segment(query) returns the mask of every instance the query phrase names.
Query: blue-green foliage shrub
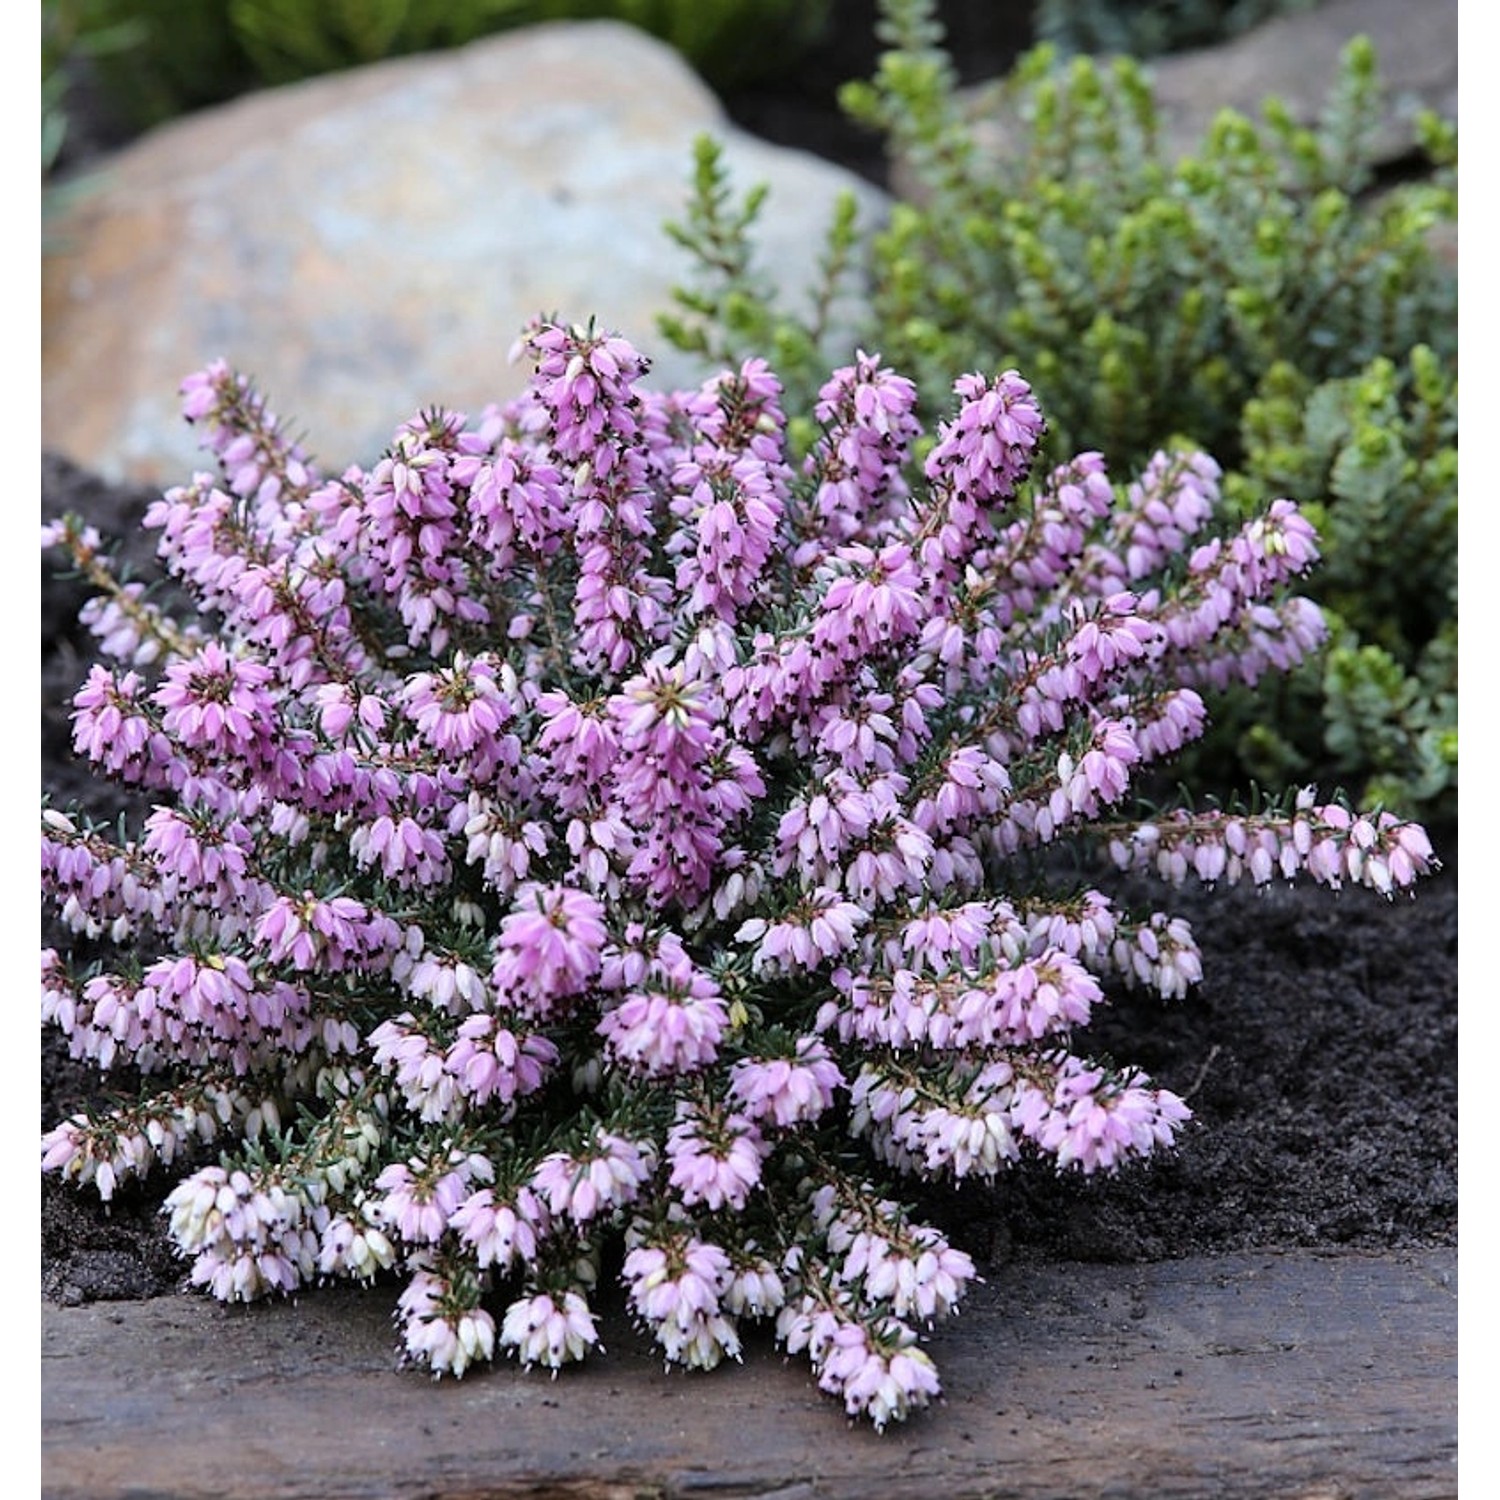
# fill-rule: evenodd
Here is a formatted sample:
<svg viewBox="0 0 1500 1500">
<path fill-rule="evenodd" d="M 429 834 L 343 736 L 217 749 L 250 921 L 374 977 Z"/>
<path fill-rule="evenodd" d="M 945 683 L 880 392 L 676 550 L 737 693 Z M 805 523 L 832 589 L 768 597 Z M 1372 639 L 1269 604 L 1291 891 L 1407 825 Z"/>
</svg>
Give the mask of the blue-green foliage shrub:
<svg viewBox="0 0 1500 1500">
<path fill-rule="evenodd" d="M 1304 127 L 1273 97 L 1258 121 L 1224 110 L 1193 154 L 1171 163 L 1157 149 L 1158 112 L 1146 71 L 1134 59 L 1063 58 L 1043 44 L 986 98 L 1004 124 L 1005 150 L 991 150 L 963 102 L 931 0 L 880 0 L 883 52 L 873 78 L 844 90 L 848 111 L 884 132 L 904 185 L 884 225 L 861 227 L 848 200 L 832 225 L 812 307 L 791 308 L 757 273 L 753 239 L 761 192 L 737 200 L 714 142 L 701 141 L 686 213 L 668 232 L 689 251 L 693 271 L 662 331 L 678 346 L 716 362 L 764 351 L 804 408 L 818 369 L 860 345 L 916 377 L 929 415 L 948 402 L 953 370 L 1019 368 L 1048 412 L 1053 453 L 1100 450 L 1124 477 L 1160 447 L 1189 443 L 1221 458 L 1226 493 L 1246 503 L 1283 492 L 1319 518 L 1326 563 L 1311 585 L 1332 626 L 1329 651 L 1294 677 L 1281 701 L 1233 701 L 1193 773 L 1225 796 L 1256 783 L 1337 772 L 1349 791 L 1442 817 L 1456 789 L 1456 275 L 1439 237 L 1457 219 L 1456 127 L 1427 114 L 1414 123 L 1413 149 L 1426 168 L 1392 187 L 1376 183 L 1371 144 L 1383 104 L 1376 54 L 1366 38 L 1349 42 L 1318 123 Z M 830 314 L 853 290 L 860 311 L 842 322 Z"/>
</svg>

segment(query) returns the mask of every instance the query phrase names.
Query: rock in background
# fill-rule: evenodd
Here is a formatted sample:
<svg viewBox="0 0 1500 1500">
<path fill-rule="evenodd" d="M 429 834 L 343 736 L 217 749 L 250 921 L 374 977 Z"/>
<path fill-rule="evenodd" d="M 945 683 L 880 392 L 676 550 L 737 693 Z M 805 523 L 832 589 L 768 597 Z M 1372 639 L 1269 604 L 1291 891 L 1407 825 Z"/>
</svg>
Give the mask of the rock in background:
<svg viewBox="0 0 1500 1500">
<path fill-rule="evenodd" d="M 1277 95 L 1297 121 L 1310 126 L 1319 118 L 1346 44 L 1357 35 L 1368 36 L 1375 48 L 1386 93 L 1386 112 L 1373 144 L 1376 165 L 1400 163 L 1412 150 L 1414 118 L 1424 109 L 1455 118 L 1458 90 L 1458 0 L 1327 0 L 1313 9 L 1273 19 L 1224 44 L 1148 60 L 1144 67 L 1152 82 L 1159 113 L 1158 146 L 1169 163 L 1198 152 L 1216 114 L 1227 108 L 1258 121 L 1265 97 Z M 994 83 L 976 85 L 964 91 L 964 107 L 983 149 L 998 158 L 1011 150 L 1016 128 Z M 913 190 L 899 171 L 895 178 L 898 188 Z"/>
<path fill-rule="evenodd" d="M 594 316 L 654 357 L 654 385 L 696 384 L 702 372 L 658 337 L 654 321 L 691 268 L 660 227 L 685 211 L 694 137 L 705 130 L 720 139 L 737 194 L 762 181 L 772 189 L 758 226 L 763 270 L 792 297 L 807 285 L 838 192 L 855 191 L 867 223 L 885 213 L 885 197 L 858 177 L 810 154 L 769 145 L 733 127 L 716 98 L 671 47 L 619 22 L 551 24 L 503 34 L 459 50 L 404 58 L 255 94 L 165 125 L 102 162 L 46 222 L 43 264 L 43 445 L 113 482 L 182 483 L 203 460 L 176 404 L 178 382 L 216 356 L 251 374 L 327 469 L 374 461 L 399 423 L 433 404 L 475 412 L 518 391 L 526 372 L 506 359 L 521 326 L 541 312 L 580 322 Z"/>
</svg>

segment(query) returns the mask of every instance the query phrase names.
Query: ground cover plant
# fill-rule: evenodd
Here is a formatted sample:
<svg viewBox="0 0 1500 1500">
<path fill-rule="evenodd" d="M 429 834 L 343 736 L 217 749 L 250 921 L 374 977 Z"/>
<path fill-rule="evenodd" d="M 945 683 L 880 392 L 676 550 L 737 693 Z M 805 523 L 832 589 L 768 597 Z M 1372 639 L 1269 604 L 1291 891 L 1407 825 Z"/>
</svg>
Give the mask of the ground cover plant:
<svg viewBox="0 0 1500 1500">
<path fill-rule="evenodd" d="M 871 79 L 852 83 L 842 94 L 851 115 L 883 135 L 903 189 L 885 226 L 861 226 L 848 202 L 828 231 L 822 283 L 809 307 L 794 307 L 756 274 L 754 233 L 761 195 L 736 196 L 713 141 L 701 142 L 686 213 L 669 231 L 689 252 L 689 275 L 663 336 L 717 364 L 767 352 L 788 386 L 788 409 L 804 410 L 826 368 L 858 347 L 876 350 L 917 382 L 925 421 L 944 411 L 953 370 L 1023 368 L 1047 413 L 1056 458 L 1090 448 L 1137 467 L 1159 447 L 1186 441 L 1224 465 L 1226 502 L 1247 517 L 1267 493 L 1288 494 L 1316 520 L 1328 567 L 1309 587 L 1330 618 L 1329 648 L 1273 689 L 1238 696 L 1190 757 L 1195 783 L 1230 793 L 1329 772 L 1361 799 L 1449 818 L 1456 795 L 1457 326 L 1455 266 L 1434 247 L 1434 231 L 1456 221 L 1456 129 L 1431 115 L 1415 120 L 1403 180 L 1378 183 L 1371 162 L 1383 105 L 1377 57 L 1366 39 L 1352 39 L 1315 127 L 1268 98 L 1259 122 L 1225 110 L 1189 157 L 1164 160 L 1149 72 L 1132 58 L 1067 57 L 1038 46 L 986 97 L 989 116 L 1005 121 L 1004 146 L 988 145 L 976 99 L 963 99 L 932 0 L 880 0 L 882 56 Z"/>
<path fill-rule="evenodd" d="M 1136 809 L 1140 786 L 1204 729 L 1209 698 L 1234 678 L 1284 670 L 1320 638 L 1319 610 L 1293 591 L 1318 549 L 1296 506 L 1276 498 L 1244 524 L 1217 514 L 1217 465 L 1198 451 L 1163 452 L 1116 486 L 1094 452 L 1038 468 L 1043 411 L 1018 373 L 958 378 L 949 416 L 924 434 L 914 385 L 870 355 L 832 373 L 811 415 L 820 436 L 795 459 L 774 372 L 753 358 L 685 393 L 652 392 L 638 352 L 609 333 L 541 320 L 519 342 L 535 373 L 523 398 L 478 414 L 420 412 L 372 467 L 323 474 L 247 381 L 220 363 L 186 381 L 183 405 L 217 462 L 147 512 L 177 599 L 113 574 L 100 539 L 68 517 L 43 533 L 99 590 L 84 612 L 106 655 L 74 696 L 74 746 L 98 774 L 138 793 L 150 810 L 113 830 L 43 807 L 43 890 L 74 942 L 42 952 L 43 1014 L 81 1061 L 137 1073 L 139 1094 L 65 1119 L 45 1134 L 43 1168 L 102 1196 L 158 1170 L 180 1177 L 165 1205 L 193 1282 L 230 1301 L 290 1292 L 328 1278 L 404 1277 L 397 1320 L 411 1361 L 453 1376 L 501 1351 L 552 1370 L 585 1356 L 598 1337 L 590 1299 L 608 1274 L 670 1363 L 708 1369 L 740 1353 L 740 1324 L 764 1318 L 848 1412 L 883 1428 L 940 1389 L 921 1332 L 961 1303 L 974 1261 L 909 1207 L 912 1188 L 985 1186 L 1026 1155 L 1086 1177 L 1167 1148 L 1189 1112 L 1178 1094 L 1078 1044 L 1110 987 L 1180 998 L 1202 977 L 1194 934 L 1167 909 L 1127 907 L 1108 893 L 1111 870 L 1172 885 L 1308 880 L 1393 895 L 1435 864 L 1421 827 L 1301 790 L 1259 809 Z"/>
</svg>

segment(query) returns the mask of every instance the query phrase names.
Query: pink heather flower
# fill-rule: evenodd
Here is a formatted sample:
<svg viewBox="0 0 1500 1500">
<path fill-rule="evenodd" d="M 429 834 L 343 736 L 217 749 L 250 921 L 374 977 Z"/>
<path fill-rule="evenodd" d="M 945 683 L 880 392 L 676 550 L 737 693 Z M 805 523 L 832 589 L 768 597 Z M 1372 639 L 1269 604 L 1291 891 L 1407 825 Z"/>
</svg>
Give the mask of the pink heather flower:
<svg viewBox="0 0 1500 1500">
<path fill-rule="evenodd" d="M 382 1023 L 371 1031 L 368 1040 L 373 1047 L 372 1060 L 377 1068 L 393 1077 L 409 1109 L 425 1122 L 456 1119 L 460 1111 L 460 1088 L 458 1080 L 446 1069 L 444 1053 L 428 1039 L 411 1012 L 407 1011 Z"/>
<path fill-rule="evenodd" d="M 761 1124 L 787 1127 L 816 1120 L 831 1107 L 837 1091 L 844 1086 L 844 1077 L 821 1038 L 806 1035 L 797 1039 L 794 1056 L 738 1060 L 730 1070 L 729 1098 L 740 1114 Z"/>
<path fill-rule="evenodd" d="M 275 503 L 286 489 L 300 489 L 314 482 L 316 475 L 298 445 L 286 438 L 282 423 L 246 378 L 231 370 L 223 360 L 216 360 L 181 383 L 182 411 L 188 422 L 201 425 L 203 446 L 216 454 L 236 496 L 254 496 L 267 506 Z"/>
<path fill-rule="evenodd" d="M 1124 573 L 1132 582 L 1155 572 L 1184 549 L 1188 541 L 1210 520 L 1218 505 L 1220 466 L 1203 453 L 1158 453 L 1154 454 L 1139 478 L 1127 488 L 1126 502 L 1117 521 L 1117 530 L 1124 532 Z"/>
<path fill-rule="evenodd" d="M 144 680 L 131 670 L 118 677 L 102 666 L 94 665 L 73 699 L 73 748 L 103 772 L 128 783 L 162 787 L 180 784 L 188 772 L 179 752 L 148 711 Z"/>
<path fill-rule="evenodd" d="M 539 1034 L 515 1035 L 493 1016 L 477 1015 L 466 1018 L 459 1026 L 457 1038 L 442 1056 L 443 1071 L 455 1079 L 460 1096 L 481 1108 L 497 1100 L 500 1118 L 509 1118 L 518 1100 L 539 1090 L 559 1063 L 561 1054 L 552 1039 Z"/>
<path fill-rule="evenodd" d="M 822 600 L 811 643 L 814 651 L 838 663 L 837 675 L 842 676 L 862 657 L 900 645 L 916 631 L 920 613 L 920 574 L 907 545 L 894 543 L 877 550 L 853 543 L 839 549 L 830 568 L 831 578 Z"/>
<path fill-rule="evenodd" d="M 546 785 L 557 796 L 563 810 L 572 813 L 583 807 L 591 789 L 597 789 L 619 749 L 615 726 L 601 705 L 580 705 L 558 691 L 547 691 L 537 696 L 537 713 L 541 718 L 541 731 L 536 744 L 547 763 Z"/>
<path fill-rule="evenodd" d="M 940 426 L 939 439 L 925 461 L 927 479 L 958 501 L 985 508 L 1010 498 L 1018 482 L 1026 474 L 1046 424 L 1026 382 L 1012 369 L 987 382 L 978 373 L 959 377 L 952 388 L 962 403 L 954 419 Z M 955 520 L 969 513 L 960 509 Z"/>
<path fill-rule="evenodd" d="M 1120 869 L 1145 869 L 1176 885 L 1193 875 L 1204 881 L 1232 884 L 1247 878 L 1262 886 L 1275 878 L 1290 880 L 1301 874 L 1337 889 L 1347 880 L 1388 896 L 1435 868 L 1430 841 L 1422 828 L 1385 812 L 1375 819 L 1355 815 L 1338 804 L 1317 805 L 1313 789 L 1303 789 L 1291 814 L 1229 815 L 1218 812 L 1195 814 L 1183 810 L 1134 829 L 1129 835 L 1115 834 L 1109 854 Z"/>
<path fill-rule="evenodd" d="M 231 659 L 216 642 L 209 641 L 194 657 L 168 665 L 163 684 L 152 696 L 152 701 L 163 710 L 162 727 L 185 747 L 200 754 L 224 756 L 230 759 L 247 754 L 273 729 L 275 706 L 270 668 L 253 660 Z"/>
<path fill-rule="evenodd" d="M 634 1201 L 654 1169 L 654 1149 L 649 1145 L 601 1128 L 594 1131 L 587 1146 L 577 1153 L 559 1151 L 548 1154 L 538 1165 L 531 1179 L 531 1189 L 553 1219 L 569 1218 L 580 1228 L 585 1228 L 597 1217 L 610 1215 Z"/>
<path fill-rule="evenodd" d="M 145 666 L 159 659 L 165 648 L 161 628 L 166 622 L 145 596 L 145 584 L 133 583 L 123 586 L 118 597 L 94 596 L 80 609 L 79 619 L 98 640 L 100 653 L 136 666 Z"/>
<path fill-rule="evenodd" d="M 555 836 L 549 825 L 534 818 L 518 819 L 511 809 L 491 801 L 476 791 L 471 791 L 462 811 L 465 815 L 460 830 L 466 842 L 466 858 L 469 865 L 481 865 L 486 883 L 499 895 L 508 896 L 533 876 L 533 871 L 552 846 Z"/>
<path fill-rule="evenodd" d="M 172 1237 L 183 1252 L 195 1255 L 190 1277 L 193 1284 L 206 1286 L 219 1301 L 254 1300 L 274 1292 L 289 1292 L 316 1275 L 320 1251 L 319 1232 L 327 1213 L 318 1206 L 311 1186 L 294 1183 L 270 1170 L 255 1174 L 212 1166 L 183 1181 L 169 1194 L 164 1207 L 170 1216 Z"/>
<path fill-rule="evenodd" d="M 889 1231 L 858 1227 L 857 1221 L 841 1234 L 830 1233 L 830 1247 L 843 1254 L 837 1277 L 843 1284 L 859 1284 L 870 1301 L 889 1304 L 899 1319 L 914 1317 L 930 1322 L 955 1310 L 976 1270 L 970 1256 L 952 1246 L 934 1229 L 919 1225 Z M 893 1217 L 897 1205 L 889 1204 Z"/>
<path fill-rule="evenodd" d="M 727 1011 L 716 984 L 706 975 L 696 972 L 686 984 L 668 979 L 658 990 L 630 993 L 606 1012 L 595 1030 L 604 1040 L 607 1054 L 624 1069 L 652 1078 L 697 1071 L 712 1063 L 727 1025 Z"/>
<path fill-rule="evenodd" d="M 329 740 L 340 741 L 352 734 L 378 735 L 384 728 L 388 712 L 388 706 L 378 694 L 358 692 L 349 682 L 319 683 L 311 695 L 318 708 L 317 721 L 321 731 Z"/>
<path fill-rule="evenodd" d="M 686 1104 L 679 1104 L 677 1119 L 668 1136 L 666 1154 L 670 1167 L 670 1184 L 687 1207 L 702 1205 L 713 1212 L 723 1207 L 742 1210 L 760 1180 L 762 1163 L 770 1149 L 756 1124 L 746 1116 L 705 1111 Z"/>
<path fill-rule="evenodd" d="M 1010 1112 L 1014 1100 L 1013 1071 L 1008 1062 L 998 1061 L 981 1068 L 961 1090 L 949 1090 L 950 1104 L 926 1095 L 909 1073 L 866 1064 L 851 1086 L 851 1134 L 866 1138 L 879 1157 L 899 1170 L 937 1177 L 993 1179 L 1020 1156 Z"/>
<path fill-rule="evenodd" d="M 391 973 L 408 995 L 451 1015 L 465 1015 L 488 1008 L 490 993 L 486 976 L 456 953 L 429 948 L 413 956 L 404 951 L 396 956 Z"/>
<path fill-rule="evenodd" d="M 599 1341 L 594 1319 L 583 1296 L 574 1290 L 557 1295 L 541 1292 L 518 1299 L 511 1304 L 504 1317 L 500 1335 L 500 1346 L 513 1349 L 525 1368 L 540 1365 L 557 1372 L 565 1363 L 580 1361 Z"/>
<path fill-rule="evenodd" d="M 417 673 L 408 679 L 403 695 L 405 713 L 426 741 L 444 755 L 464 755 L 492 742 L 513 716 L 513 709 L 493 662 L 485 656 L 470 660 L 463 652 L 456 652 L 450 666 L 440 671 Z"/>
<path fill-rule="evenodd" d="M 1167 999 L 1183 998 L 1190 987 L 1199 982 L 1203 975 L 1201 955 L 1188 924 L 1182 919 L 1155 912 L 1147 924 L 1122 926 L 1109 952 L 1113 965 L 1130 987 L 1143 986 L 1154 989 Z"/>
<path fill-rule="evenodd" d="M 696 1239 L 675 1239 L 666 1246 L 647 1244 L 631 1249 L 621 1269 L 636 1317 L 652 1332 L 668 1361 L 691 1368 L 714 1369 L 726 1357 L 739 1358 L 740 1342 L 734 1323 L 722 1312 L 722 1299 L 731 1282 L 731 1260 L 719 1246 Z"/>
<path fill-rule="evenodd" d="M 701 973 L 689 955 L 679 935 L 665 928 L 648 929 L 642 922 L 628 923 L 619 942 L 610 944 L 603 953 L 599 983 L 601 989 L 615 991 L 669 984 L 690 988 Z"/>
<path fill-rule="evenodd" d="M 355 827 L 349 835 L 350 852 L 362 867 L 377 867 L 386 879 L 402 886 L 414 885 L 427 886 L 446 881 L 450 872 L 450 864 L 445 844 L 441 834 L 412 817 L 381 815 L 369 824 Z"/>
<path fill-rule="evenodd" d="M 450 1219 L 468 1198 L 472 1179 L 493 1176 L 493 1170 L 483 1158 L 455 1153 L 446 1160 L 430 1162 L 414 1157 L 407 1163 L 392 1163 L 375 1178 L 374 1189 L 383 1194 L 373 1212 L 378 1222 L 396 1231 L 408 1244 L 437 1243 L 445 1234 Z"/>
<path fill-rule="evenodd" d="M 926 970 L 937 976 L 958 968 L 971 969 L 978 963 L 982 950 L 1016 920 L 1004 903 L 972 901 L 950 907 L 931 904 L 915 912 L 887 941 L 884 952 L 886 966 L 892 974 L 901 969 Z"/>
<path fill-rule="evenodd" d="M 449 1226 L 464 1243 L 472 1247 L 477 1264 L 482 1268 L 496 1267 L 503 1272 L 528 1267 L 536 1262 L 539 1246 L 549 1230 L 549 1217 L 534 1193 L 523 1186 L 507 1197 L 498 1197 L 494 1189 L 485 1186 L 472 1194 L 450 1215 Z"/>
<path fill-rule="evenodd" d="M 492 458 L 455 464 L 455 473 L 468 478 L 469 536 L 484 548 L 492 573 L 499 579 L 514 563 L 518 547 L 548 556 L 556 550 L 567 527 L 561 470 L 508 435 L 501 439 Z"/>
<path fill-rule="evenodd" d="M 146 818 L 143 851 L 150 857 L 159 875 L 177 892 L 203 897 L 223 912 L 251 895 L 250 869 L 254 839 L 246 822 L 238 817 L 222 819 L 194 810 L 159 806 Z"/>
<path fill-rule="evenodd" d="M 769 1317 L 779 1312 L 786 1302 L 785 1284 L 775 1265 L 755 1253 L 752 1245 L 747 1247 L 741 1256 L 732 1259 L 732 1273 L 722 1295 L 722 1305 L 731 1317 Z"/>
<path fill-rule="evenodd" d="M 670 667 L 652 662 L 610 700 L 609 711 L 617 726 L 620 753 L 612 769 L 611 804 L 619 819 L 637 835 L 637 848 L 627 873 L 655 904 L 696 903 L 708 888 L 721 844 L 718 820 L 709 796 L 708 760 L 715 745 L 715 705 L 705 683 L 688 679 L 681 665 Z"/>
<path fill-rule="evenodd" d="M 1105 599 L 1100 609 L 1082 622 L 1066 642 L 1067 657 L 1084 684 L 1094 685 L 1105 676 L 1159 655 L 1165 647 L 1165 636 L 1160 626 L 1135 612 L 1137 602 L 1134 595 L 1123 592 Z"/>
<path fill-rule="evenodd" d="M 86 1115 L 78 1114 L 55 1126 L 42 1137 L 41 1163 L 43 1171 L 54 1171 L 81 1183 L 94 1183 L 102 1202 L 109 1203 L 119 1181 L 135 1172 L 134 1162 L 128 1159 L 117 1161 L 96 1136 Z"/>
<path fill-rule="evenodd" d="M 258 922 L 253 938 L 272 963 L 288 963 L 294 970 L 307 971 L 322 966 L 336 972 L 389 954 L 400 940 L 400 932 L 391 920 L 371 911 L 353 897 L 337 896 L 324 900 L 308 890 L 298 899 L 288 896 L 277 897 Z"/>
<path fill-rule="evenodd" d="M 850 1416 L 866 1415 L 879 1432 L 891 1421 L 903 1421 L 912 1409 L 923 1407 L 941 1391 L 933 1361 L 917 1346 L 915 1332 L 894 1318 L 882 1318 L 874 1330 L 832 1309 L 815 1310 L 810 1298 L 795 1308 L 785 1308 L 778 1324 L 789 1350 L 807 1348 L 822 1389 L 841 1398 Z"/>
<path fill-rule="evenodd" d="M 854 364 L 836 371 L 820 391 L 814 414 L 826 431 L 804 463 L 804 472 L 818 481 L 815 498 L 822 545 L 835 545 L 852 540 L 871 541 L 890 528 L 908 491 L 903 472 L 911 447 L 921 430 L 914 413 L 918 395 L 914 383 L 881 365 L 877 357 L 858 351 Z M 813 543 L 805 543 L 797 557 L 799 563 L 812 554 Z"/>
<path fill-rule="evenodd" d="M 514 907 L 502 923 L 492 980 L 501 1003 L 547 1015 L 557 1004 L 581 993 L 597 976 L 606 935 L 603 905 L 591 895 L 565 886 L 533 884 L 518 890 Z"/>
<path fill-rule="evenodd" d="M 696 548 L 678 562 L 676 581 L 678 593 L 686 596 L 685 611 L 693 615 L 709 613 L 731 623 L 755 597 L 757 583 L 777 540 L 785 504 L 781 476 L 754 455 L 715 454 L 696 456 L 676 469 L 672 482 L 687 498 L 679 508 L 696 525 Z"/>
<path fill-rule="evenodd" d="M 459 1379 L 471 1363 L 492 1359 L 495 1340 L 494 1320 L 488 1312 L 459 1293 L 453 1282 L 434 1271 L 419 1269 L 398 1300 L 397 1319 L 402 1323 L 407 1354 L 415 1361 L 429 1366 L 435 1379 L 448 1372 Z"/>
<path fill-rule="evenodd" d="M 826 1024 L 834 1026 L 842 1039 L 882 1044 L 899 1049 L 916 1045 L 955 1050 L 1023 1044 L 1088 1023 L 1093 1007 L 1104 998 L 1096 980 L 1082 964 L 1057 949 L 1047 949 L 985 974 L 958 974 L 931 980 L 909 969 L 896 969 L 888 981 L 859 978 L 850 982 L 846 1006 L 832 1014 Z"/>
<path fill-rule="evenodd" d="M 382 1231 L 372 1223 L 358 1222 L 343 1214 L 335 1216 L 324 1229 L 321 1234 L 318 1267 L 322 1275 L 342 1275 L 368 1282 L 395 1264 L 396 1249 Z"/>
<path fill-rule="evenodd" d="M 813 879 L 839 867 L 847 853 L 867 837 L 878 819 L 898 805 L 893 784 L 879 779 L 867 786 L 850 773 L 839 770 L 814 783 L 793 800 L 778 824 L 778 851 L 772 872 L 779 875 L 795 870 Z"/>
<path fill-rule="evenodd" d="M 1115 1168 L 1126 1155 L 1147 1155 L 1157 1148 L 1172 1145 L 1178 1126 L 1191 1116 L 1184 1102 L 1170 1091 L 1150 1087 L 1143 1074 L 1133 1073 L 1117 1081 L 1071 1057 L 1061 1060 L 1050 1096 L 1034 1086 L 1019 1089 L 1013 1115 L 1018 1129 L 1056 1159 L 1059 1169 L 1075 1167 L 1086 1175 Z"/>
<path fill-rule="evenodd" d="M 869 920 L 868 910 L 842 898 L 837 890 L 820 886 L 777 922 L 770 924 L 758 917 L 742 924 L 736 936 L 740 942 L 757 942 L 753 961 L 756 972 L 813 969 L 853 948 L 858 930 Z"/>
</svg>

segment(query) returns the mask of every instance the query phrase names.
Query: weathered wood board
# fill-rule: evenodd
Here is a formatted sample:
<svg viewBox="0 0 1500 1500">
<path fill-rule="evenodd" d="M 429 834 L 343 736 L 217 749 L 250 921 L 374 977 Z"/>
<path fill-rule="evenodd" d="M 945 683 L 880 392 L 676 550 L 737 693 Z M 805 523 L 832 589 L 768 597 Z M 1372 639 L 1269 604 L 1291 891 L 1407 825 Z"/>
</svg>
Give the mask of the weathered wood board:
<svg viewBox="0 0 1500 1500">
<path fill-rule="evenodd" d="M 744 1364 L 707 1375 L 665 1371 L 646 1340 L 615 1310 L 603 1322 L 607 1351 L 555 1380 L 501 1363 L 443 1383 L 397 1367 L 392 1292 L 330 1288 L 290 1303 L 228 1309 L 195 1297 L 42 1309 L 42 1494 L 50 1500 L 472 1500 L 482 1497 L 774 1497 L 778 1500 L 1101 1497 L 1295 1497 L 1299 1500 L 1433 1500 L 1457 1494 L 1457 1252 L 1443 1250 L 1385 1255 L 1244 1255 L 1143 1265 L 1012 1267 L 976 1289 L 931 1345 L 944 1379 L 945 1402 L 882 1434 L 849 1424 L 800 1360 L 785 1361 L 765 1336 L 751 1336 Z"/>
</svg>

